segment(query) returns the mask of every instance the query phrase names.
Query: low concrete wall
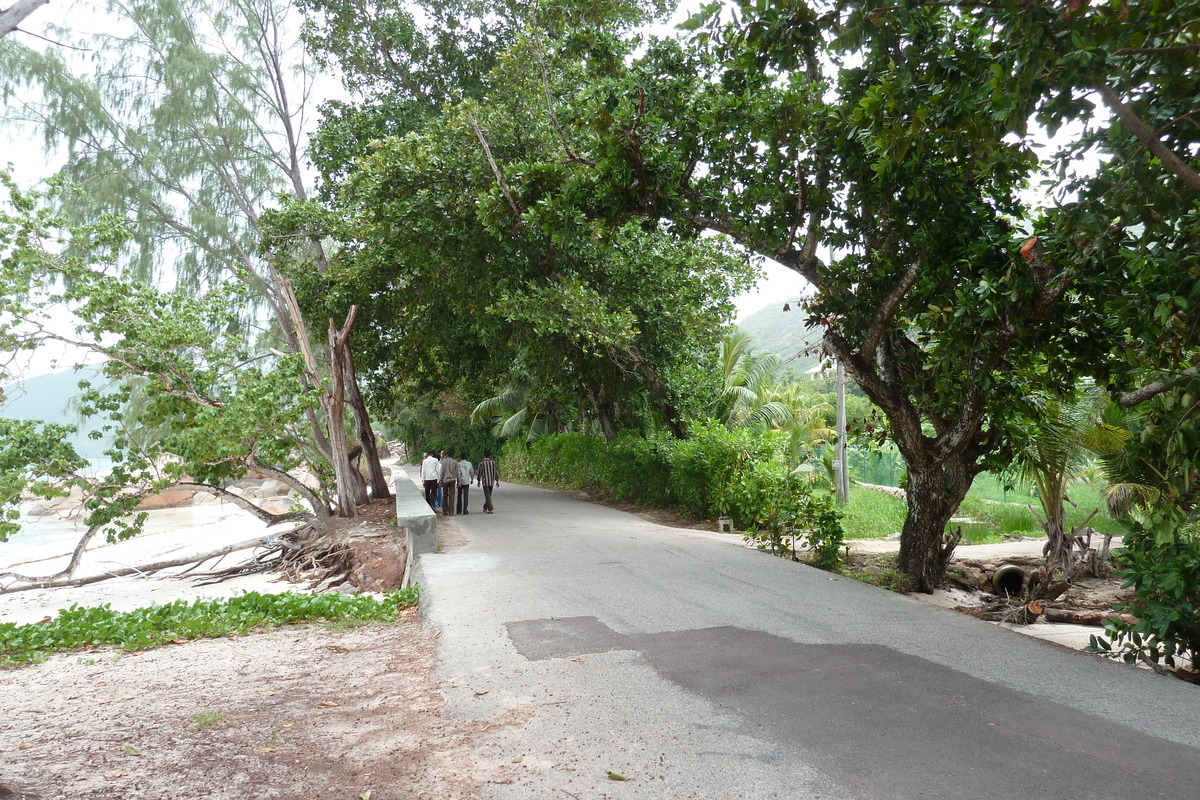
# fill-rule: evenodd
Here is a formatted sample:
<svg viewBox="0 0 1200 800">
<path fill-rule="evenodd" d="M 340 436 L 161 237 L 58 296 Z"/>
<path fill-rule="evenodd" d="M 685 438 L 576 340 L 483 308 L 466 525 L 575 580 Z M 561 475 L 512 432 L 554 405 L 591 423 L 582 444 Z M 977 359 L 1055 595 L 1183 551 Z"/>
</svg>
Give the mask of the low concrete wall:
<svg viewBox="0 0 1200 800">
<path fill-rule="evenodd" d="M 398 524 L 407 530 L 410 556 L 428 552 L 435 552 L 438 548 L 436 513 L 425 501 L 423 487 L 419 486 L 403 467 L 397 464 L 393 468 L 394 481 L 393 486 Z"/>
</svg>

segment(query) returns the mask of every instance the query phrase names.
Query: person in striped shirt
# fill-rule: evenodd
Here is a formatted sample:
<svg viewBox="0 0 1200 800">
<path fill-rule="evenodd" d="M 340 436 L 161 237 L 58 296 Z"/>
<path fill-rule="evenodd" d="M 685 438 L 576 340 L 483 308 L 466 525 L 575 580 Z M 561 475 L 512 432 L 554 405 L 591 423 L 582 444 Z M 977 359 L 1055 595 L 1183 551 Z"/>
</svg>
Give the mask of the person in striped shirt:
<svg viewBox="0 0 1200 800">
<path fill-rule="evenodd" d="M 484 495 L 484 512 L 490 514 L 494 513 L 492 498 L 492 489 L 500 484 L 497 465 L 489 451 L 485 451 L 483 459 L 479 465 L 476 474 L 477 484 L 482 487 Z"/>
</svg>

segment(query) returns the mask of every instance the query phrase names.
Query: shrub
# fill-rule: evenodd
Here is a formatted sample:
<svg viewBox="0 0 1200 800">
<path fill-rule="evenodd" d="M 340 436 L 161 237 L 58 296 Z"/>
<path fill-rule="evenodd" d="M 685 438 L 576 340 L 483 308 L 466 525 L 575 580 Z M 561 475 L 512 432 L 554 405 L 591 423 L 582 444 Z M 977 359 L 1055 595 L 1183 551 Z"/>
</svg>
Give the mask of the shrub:
<svg viewBox="0 0 1200 800">
<path fill-rule="evenodd" d="M 24 625 L 0 622 L 0 667 L 44 660 L 50 653 L 91 647 L 114 646 L 133 651 L 149 648 L 167 642 L 243 634 L 259 628 L 304 622 L 325 621 L 369 622 L 395 619 L 399 609 L 416 605 L 418 590 L 414 587 L 377 598 L 368 595 L 312 594 L 285 593 L 267 594 L 251 592 L 220 600 L 181 600 L 126 612 L 115 612 L 107 605 L 92 607 L 70 606 L 49 622 Z"/>
<path fill-rule="evenodd" d="M 746 533 L 746 538 L 777 555 L 787 555 L 797 561 L 796 544 L 801 544 L 811 550 L 813 565 L 823 569 L 834 569 L 840 562 L 840 553 L 844 540 L 840 512 L 827 485 L 812 480 L 807 476 L 789 471 L 773 462 L 759 462 L 752 471 L 756 496 L 753 501 L 758 509 L 755 529 Z"/>
<path fill-rule="evenodd" d="M 1123 659 L 1127 663 L 1133 664 L 1140 660 L 1173 668 L 1180 661 L 1190 663 L 1193 670 L 1200 670 L 1200 535 L 1181 531 L 1174 541 L 1156 542 L 1154 536 L 1143 530 L 1138 530 L 1126 537 L 1124 548 L 1117 553 L 1123 565 L 1116 573 L 1124 582 L 1123 587 L 1135 589 L 1135 598 L 1118 609 L 1136 616 L 1137 623 L 1105 620 L 1105 639 L 1092 636 L 1088 650 Z"/>
<path fill-rule="evenodd" d="M 755 463 L 773 462 L 783 439 L 777 434 L 766 434 L 745 429 L 729 429 L 712 420 L 694 425 L 690 439 L 675 442 L 671 459 L 671 489 L 677 505 L 701 517 L 731 516 L 737 527 L 746 528 L 757 520 L 760 487 L 752 476 Z M 784 469 L 780 461 L 777 469 Z"/>
</svg>

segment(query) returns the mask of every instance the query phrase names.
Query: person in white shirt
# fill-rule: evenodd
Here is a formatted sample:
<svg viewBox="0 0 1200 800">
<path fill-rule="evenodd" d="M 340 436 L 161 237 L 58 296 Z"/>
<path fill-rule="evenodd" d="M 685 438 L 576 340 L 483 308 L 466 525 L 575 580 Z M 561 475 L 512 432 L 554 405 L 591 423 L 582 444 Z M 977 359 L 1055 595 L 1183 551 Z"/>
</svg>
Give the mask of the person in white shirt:
<svg viewBox="0 0 1200 800">
<path fill-rule="evenodd" d="M 425 499 L 432 509 L 436 509 L 437 495 L 440 467 L 439 461 L 433 452 L 427 452 L 420 466 L 420 473 L 425 494 Z"/>
<path fill-rule="evenodd" d="M 468 494 L 471 483 L 474 478 L 474 469 L 472 464 L 468 459 L 467 452 L 462 452 L 459 457 L 458 468 L 459 472 L 457 492 L 457 514 L 468 514 Z"/>
</svg>

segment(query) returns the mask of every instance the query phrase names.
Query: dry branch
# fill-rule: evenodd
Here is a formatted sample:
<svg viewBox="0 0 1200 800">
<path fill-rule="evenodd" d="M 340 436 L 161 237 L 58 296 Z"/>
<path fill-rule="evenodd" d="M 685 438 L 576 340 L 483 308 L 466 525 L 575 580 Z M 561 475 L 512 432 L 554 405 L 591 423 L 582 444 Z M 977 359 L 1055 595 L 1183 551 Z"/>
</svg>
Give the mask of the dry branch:
<svg viewBox="0 0 1200 800">
<path fill-rule="evenodd" d="M 137 566 L 125 566 L 99 574 L 76 578 L 52 576 L 43 578 L 24 576 L 15 576 L 23 585 L 8 585 L 0 589 L 0 594 L 31 590 L 51 588 L 78 587 L 114 578 L 153 572 L 194 563 L 200 563 L 238 551 L 267 545 L 272 537 L 262 536 L 203 553 L 179 556 Z"/>
</svg>

